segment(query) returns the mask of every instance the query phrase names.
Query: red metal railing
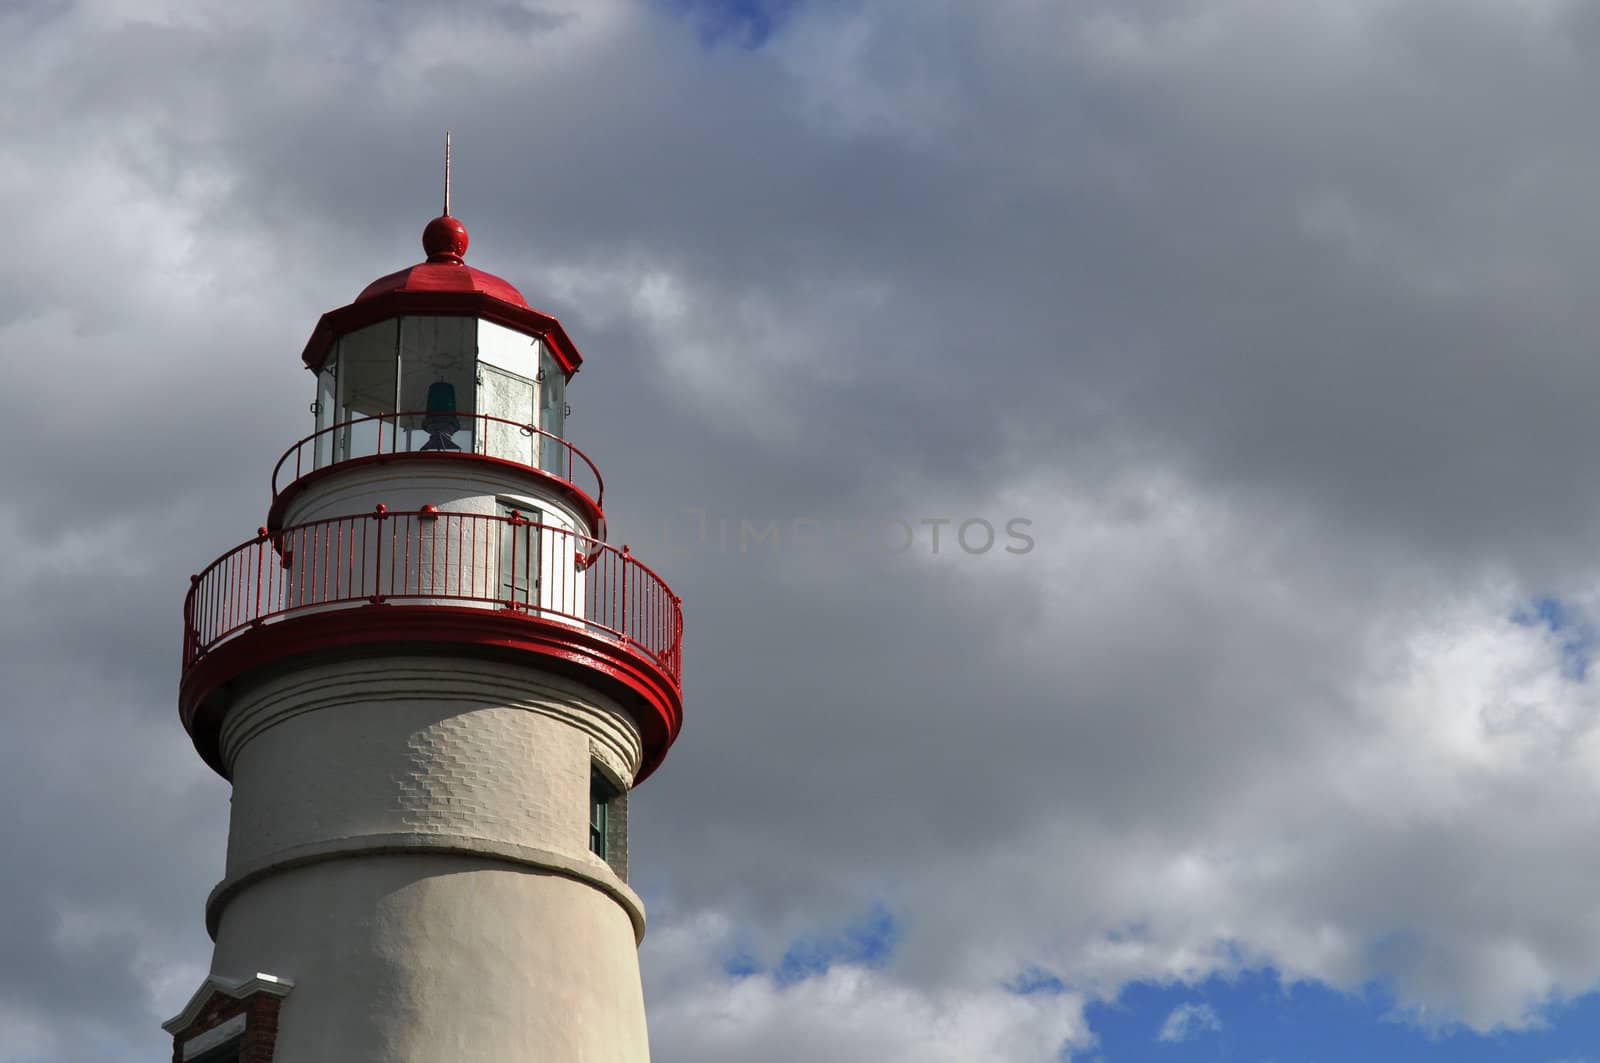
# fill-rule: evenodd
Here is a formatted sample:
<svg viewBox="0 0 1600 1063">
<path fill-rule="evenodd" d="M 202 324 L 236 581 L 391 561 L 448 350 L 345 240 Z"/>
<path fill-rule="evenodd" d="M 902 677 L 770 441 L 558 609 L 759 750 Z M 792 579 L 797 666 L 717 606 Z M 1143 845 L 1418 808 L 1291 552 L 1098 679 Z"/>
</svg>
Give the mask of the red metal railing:
<svg viewBox="0 0 1600 1063">
<path fill-rule="evenodd" d="M 185 603 L 184 669 L 220 644 L 249 629 L 296 615 L 382 603 L 482 607 L 570 624 L 618 642 L 653 660 L 677 686 L 681 681 L 681 602 L 657 575 L 628 551 L 564 528 L 533 522 L 521 517 L 437 511 L 389 512 L 381 505 L 374 513 L 323 519 L 260 534 L 223 555 L 194 578 Z"/>
<path fill-rule="evenodd" d="M 359 458 L 429 451 L 494 457 L 526 465 L 573 485 L 593 499 L 596 505 L 603 505 L 603 480 L 597 466 L 576 446 L 534 425 L 480 413 L 448 413 L 414 411 L 357 418 L 331 425 L 302 439 L 287 450 L 272 471 L 273 498 L 307 472 Z M 441 425 L 441 418 L 452 420 L 458 425 L 453 431 L 430 431 L 424 424 Z M 429 445 L 440 439 L 449 440 L 449 446 Z"/>
</svg>

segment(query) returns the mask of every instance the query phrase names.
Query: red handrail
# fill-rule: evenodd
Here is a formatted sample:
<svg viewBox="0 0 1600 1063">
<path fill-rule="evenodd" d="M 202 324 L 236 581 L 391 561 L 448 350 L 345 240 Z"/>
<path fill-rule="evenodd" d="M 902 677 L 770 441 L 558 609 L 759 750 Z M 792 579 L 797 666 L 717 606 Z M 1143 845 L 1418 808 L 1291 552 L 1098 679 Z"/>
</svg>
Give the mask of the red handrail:
<svg viewBox="0 0 1600 1063">
<path fill-rule="evenodd" d="M 437 411 L 410 411 L 366 416 L 330 425 L 305 437 L 287 449 L 275 466 L 272 475 L 272 491 L 274 500 L 287 487 L 309 472 L 355 459 L 421 451 L 423 447 L 411 448 L 410 444 L 418 431 L 427 434 L 421 427 L 422 418 L 453 417 L 463 422 L 474 422 L 472 450 L 438 452 L 495 457 L 515 461 L 520 460 L 487 453 L 488 428 L 493 423 L 517 430 L 523 436 L 540 440 L 541 450 L 547 441 L 564 457 L 557 471 L 539 464 L 519 463 L 569 484 L 591 497 L 597 506 L 603 507 L 603 479 L 596 465 L 584 452 L 566 440 L 535 425 L 482 413 L 441 413 Z M 337 455 L 332 453 L 338 434 L 375 422 L 376 442 L 362 453 Z M 327 460 L 319 461 L 315 449 L 325 437 L 329 452 Z M 292 459 L 293 476 L 286 479 L 282 478 Z M 416 419 L 412 425 L 401 425 L 402 419 Z M 581 466 L 588 474 L 580 477 L 576 470 Z"/>
<path fill-rule="evenodd" d="M 246 630 L 296 615 L 375 604 L 431 604 L 491 608 L 578 626 L 652 659 L 676 687 L 681 683 L 682 603 L 661 578 L 629 552 L 573 530 L 510 516 L 438 511 L 433 507 L 394 513 L 380 505 L 373 513 L 321 519 L 261 533 L 218 558 L 194 578 L 184 605 L 183 665 L 186 670 L 215 647 Z"/>
</svg>

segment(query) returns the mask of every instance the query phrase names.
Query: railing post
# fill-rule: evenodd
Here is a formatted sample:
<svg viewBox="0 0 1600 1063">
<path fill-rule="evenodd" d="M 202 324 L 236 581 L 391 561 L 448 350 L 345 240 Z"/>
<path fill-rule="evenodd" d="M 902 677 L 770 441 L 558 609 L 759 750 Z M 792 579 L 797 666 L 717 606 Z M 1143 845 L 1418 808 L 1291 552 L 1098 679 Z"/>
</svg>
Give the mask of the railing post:
<svg viewBox="0 0 1600 1063">
<path fill-rule="evenodd" d="M 381 591 L 383 556 L 383 544 L 387 506 L 380 502 L 375 509 L 377 521 L 376 544 L 376 556 L 375 560 L 373 593 L 370 597 L 372 604 L 381 604 L 384 596 Z"/>
<path fill-rule="evenodd" d="M 198 658 L 200 638 L 194 615 L 197 595 L 201 578 L 199 574 L 192 574 L 189 592 L 186 596 L 183 610 L 185 631 L 184 664 L 186 668 Z"/>
<path fill-rule="evenodd" d="M 518 529 L 521 516 L 520 511 L 514 508 L 510 512 L 508 525 L 511 544 L 509 563 L 509 573 L 500 573 L 500 590 L 506 593 L 505 603 L 509 609 L 516 610 L 516 594 L 518 583 Z"/>
<path fill-rule="evenodd" d="M 631 547 L 625 543 L 622 548 L 621 559 L 621 616 L 619 620 L 619 633 L 624 643 L 629 641 L 627 624 L 628 616 L 628 598 L 629 570 L 631 562 Z"/>
<path fill-rule="evenodd" d="M 251 625 L 259 625 L 263 614 L 262 603 L 263 589 L 264 561 L 266 550 L 268 529 L 261 526 L 258 530 L 258 540 L 255 547 L 256 559 L 256 589 L 254 610 L 251 619 Z"/>
</svg>

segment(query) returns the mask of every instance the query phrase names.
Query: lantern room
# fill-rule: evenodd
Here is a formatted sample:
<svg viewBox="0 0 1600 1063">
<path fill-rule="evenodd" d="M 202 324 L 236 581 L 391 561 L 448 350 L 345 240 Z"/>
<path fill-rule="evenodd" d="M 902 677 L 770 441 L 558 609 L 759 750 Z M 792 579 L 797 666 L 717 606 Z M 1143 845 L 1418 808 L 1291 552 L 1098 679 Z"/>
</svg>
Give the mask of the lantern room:
<svg viewBox="0 0 1600 1063">
<path fill-rule="evenodd" d="M 582 359 L 557 319 L 530 308 L 519 291 L 507 281 L 463 263 L 469 235 L 459 220 L 446 214 L 431 221 L 422 234 L 427 260 L 372 282 L 352 303 L 322 316 L 301 357 L 316 377 L 313 435 L 291 454 L 294 464 L 275 473 L 274 492 L 313 472 L 347 462 L 399 454 L 468 455 L 511 463 L 577 486 L 599 510 L 598 474 L 563 438 L 568 411 L 566 387 Z"/>
<path fill-rule="evenodd" d="M 314 469 L 360 456 L 391 452 L 457 452 L 474 453 L 533 466 L 560 477 L 567 476 L 566 454 L 561 446 L 540 444 L 564 436 L 566 369 L 541 339 L 479 317 L 450 315 L 402 314 L 365 325 L 337 338 L 317 369 Z"/>
</svg>

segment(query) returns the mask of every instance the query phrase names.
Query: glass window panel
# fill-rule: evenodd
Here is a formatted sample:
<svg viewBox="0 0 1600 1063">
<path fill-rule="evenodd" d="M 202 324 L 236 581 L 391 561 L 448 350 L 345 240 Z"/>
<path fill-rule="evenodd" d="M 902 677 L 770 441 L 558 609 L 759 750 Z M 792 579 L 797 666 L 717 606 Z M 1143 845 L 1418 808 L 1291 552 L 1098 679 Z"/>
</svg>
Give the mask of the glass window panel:
<svg viewBox="0 0 1600 1063">
<path fill-rule="evenodd" d="M 540 350 L 540 362 L 542 377 L 539 386 L 540 411 L 539 426 L 551 435 L 565 438 L 565 377 L 560 365 L 541 343 Z M 564 478 L 568 476 L 566 447 L 541 439 L 540 467 L 546 471 Z"/>
<path fill-rule="evenodd" d="M 612 795 L 611 787 L 596 771 L 591 777 L 590 849 L 596 855 L 606 859 L 608 852 L 608 808 Z"/>
<path fill-rule="evenodd" d="M 473 451 L 476 354 L 476 322 L 474 318 L 419 316 L 401 318 L 399 328 L 399 388 L 401 412 L 402 450 Z"/>
<path fill-rule="evenodd" d="M 329 464 L 331 460 L 334 437 L 331 427 L 335 422 L 337 393 L 337 347 L 319 371 L 315 411 L 315 429 L 317 433 L 314 445 L 313 467 L 321 467 Z"/>
<path fill-rule="evenodd" d="M 490 456 L 529 465 L 534 465 L 536 435 L 525 426 L 531 424 L 535 387 L 533 381 L 485 364 L 480 367 L 480 412 L 505 421 L 484 420 L 484 453 Z"/>
<path fill-rule="evenodd" d="M 242 1038 L 236 1037 L 223 1045 L 206 1052 L 199 1056 L 189 1061 L 189 1063 L 237 1063 L 241 1060 L 242 1044 Z"/>
<path fill-rule="evenodd" d="M 392 447 L 392 424 L 378 421 L 359 421 L 363 418 L 395 412 L 397 377 L 397 343 L 398 319 L 390 319 L 351 333 L 341 339 L 338 352 L 336 422 L 346 426 L 336 439 L 334 460 L 371 455 Z"/>
<path fill-rule="evenodd" d="M 478 326 L 478 356 L 480 363 L 492 365 L 511 374 L 531 380 L 535 378 L 539 365 L 538 356 L 539 342 L 528 335 L 488 321 L 479 321 Z"/>
</svg>

